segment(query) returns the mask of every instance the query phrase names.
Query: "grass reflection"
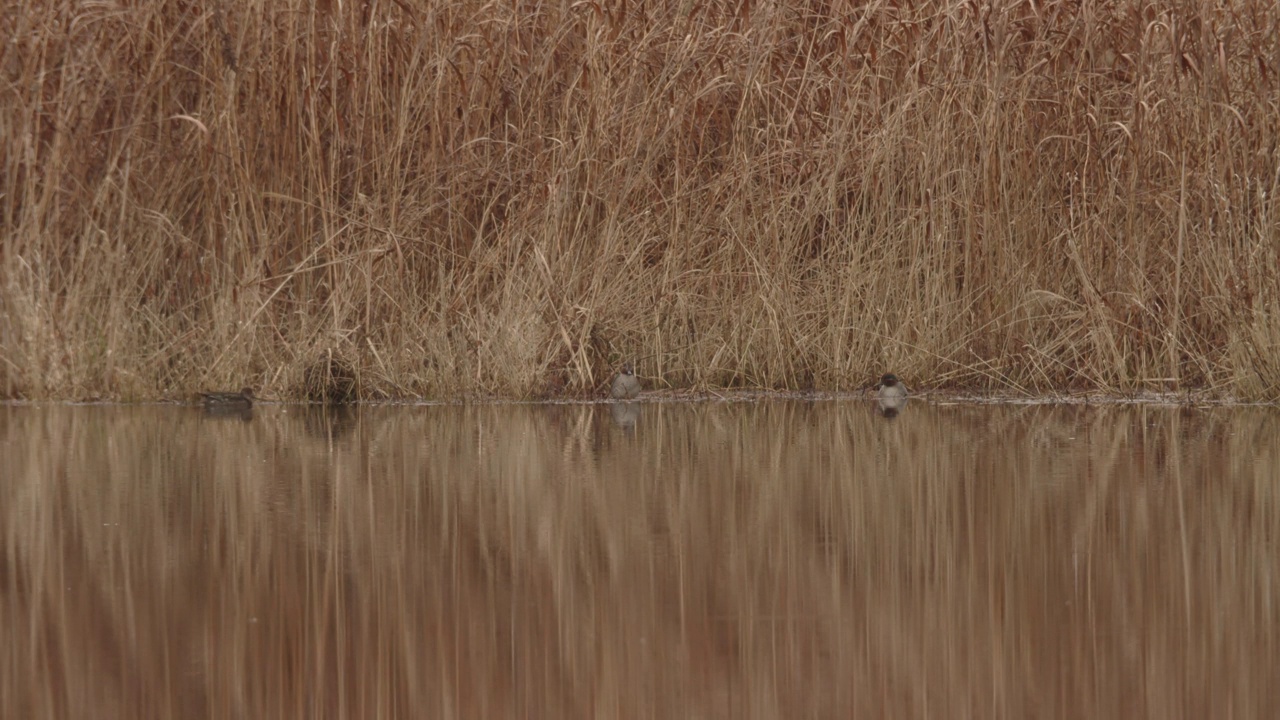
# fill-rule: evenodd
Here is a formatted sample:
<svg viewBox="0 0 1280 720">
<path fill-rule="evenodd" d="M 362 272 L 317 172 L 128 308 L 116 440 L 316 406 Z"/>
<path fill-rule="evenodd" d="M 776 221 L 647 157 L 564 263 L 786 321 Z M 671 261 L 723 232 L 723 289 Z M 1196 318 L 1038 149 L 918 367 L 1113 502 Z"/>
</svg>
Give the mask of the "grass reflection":
<svg viewBox="0 0 1280 720">
<path fill-rule="evenodd" d="M 188 408 L 0 407 L 0 448 L 9 471 L 0 488 L 0 632 L 0 715 L 7 717 L 510 717 L 790 717 L 948 715 L 998 716 L 1208 716 L 1222 706 L 1261 717 L 1280 709 L 1272 678 L 1277 649 L 1277 414 L 1269 409 L 1211 409 L 945 406 L 918 401 L 889 423 L 871 402 L 639 404 L 622 419 L 613 405 L 360 408 L 330 414 L 295 406 L 260 406 L 249 421 L 227 422 Z"/>
</svg>

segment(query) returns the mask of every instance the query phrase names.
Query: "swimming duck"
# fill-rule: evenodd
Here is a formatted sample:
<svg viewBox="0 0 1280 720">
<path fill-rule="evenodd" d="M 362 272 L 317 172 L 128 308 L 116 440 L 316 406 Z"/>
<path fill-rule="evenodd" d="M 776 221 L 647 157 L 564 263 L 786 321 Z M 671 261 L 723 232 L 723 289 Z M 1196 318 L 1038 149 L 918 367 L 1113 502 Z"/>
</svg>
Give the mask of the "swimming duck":
<svg viewBox="0 0 1280 720">
<path fill-rule="evenodd" d="M 253 390 L 249 387 L 244 387 L 238 393 L 226 392 L 204 392 L 200 393 L 201 402 L 207 407 L 238 407 L 247 408 L 253 405 Z"/>
<path fill-rule="evenodd" d="M 631 399 L 637 397 L 641 389 L 640 381 L 635 375 L 632 363 L 628 362 L 624 364 L 622 371 L 613 380 L 610 393 L 611 397 L 617 399 Z"/>
<path fill-rule="evenodd" d="M 880 381 L 877 397 L 880 414 L 889 419 L 896 417 L 905 407 L 908 401 L 908 389 L 894 374 L 885 374 Z"/>
<path fill-rule="evenodd" d="M 882 401 L 905 401 L 909 393 L 908 389 L 895 375 L 890 373 L 882 376 L 879 384 L 878 399 Z"/>
</svg>

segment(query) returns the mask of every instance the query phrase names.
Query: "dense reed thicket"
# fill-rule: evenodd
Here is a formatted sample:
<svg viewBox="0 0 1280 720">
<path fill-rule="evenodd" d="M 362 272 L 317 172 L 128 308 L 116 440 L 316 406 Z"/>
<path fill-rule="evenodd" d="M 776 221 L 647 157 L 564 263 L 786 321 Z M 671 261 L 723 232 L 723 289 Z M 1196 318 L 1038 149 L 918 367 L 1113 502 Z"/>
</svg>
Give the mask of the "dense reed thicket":
<svg viewBox="0 0 1280 720">
<path fill-rule="evenodd" d="M 635 358 L 649 386 L 858 388 L 889 367 L 913 384 L 1029 392 L 1090 388 L 1118 391 L 1199 387 L 1255 399 L 1280 397 L 1280 36 L 1280 11 L 1272 1 L 1184 2 L 618 2 L 269 2 L 82 4 L 37 0 L 3 10 L 1 51 L 0 394 L 11 397 L 168 397 L 204 386 L 254 384 L 269 396 L 300 397 L 336 371 L 361 397 L 580 394 L 596 391 L 624 358 Z"/>
</svg>

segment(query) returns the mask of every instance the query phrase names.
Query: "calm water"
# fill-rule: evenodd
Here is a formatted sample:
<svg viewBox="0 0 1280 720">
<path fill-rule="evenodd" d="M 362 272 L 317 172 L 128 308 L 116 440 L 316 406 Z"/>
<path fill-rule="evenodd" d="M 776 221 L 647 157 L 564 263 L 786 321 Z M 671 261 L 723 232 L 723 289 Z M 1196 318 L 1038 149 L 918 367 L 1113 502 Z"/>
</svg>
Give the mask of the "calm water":
<svg viewBox="0 0 1280 720">
<path fill-rule="evenodd" d="M 0 718 L 813 718 L 1280 717 L 1280 414 L 1277 410 L 945 405 L 916 402 L 890 421 L 865 400 L 811 402 L 365 408 L 333 415 L 294 406 L 259 406 L 250 418 L 176 407 L 0 407 Z"/>
</svg>

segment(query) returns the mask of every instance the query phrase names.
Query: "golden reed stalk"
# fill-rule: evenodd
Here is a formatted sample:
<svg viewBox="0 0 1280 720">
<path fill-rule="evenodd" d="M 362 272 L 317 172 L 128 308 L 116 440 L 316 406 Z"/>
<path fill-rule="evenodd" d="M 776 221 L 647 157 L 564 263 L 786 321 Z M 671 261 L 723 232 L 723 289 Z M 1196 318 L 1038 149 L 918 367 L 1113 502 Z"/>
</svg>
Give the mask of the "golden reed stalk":
<svg viewBox="0 0 1280 720">
<path fill-rule="evenodd" d="M 200 388 L 253 386 L 279 397 L 549 396 L 599 394 L 627 358 L 651 387 L 858 388 L 891 370 L 914 386 L 1026 392 L 1202 389 L 1249 399 L 1280 397 L 1280 213 L 1277 209 L 1277 4 L 1258 0 L 1161 8 L 1146 4 L 896 2 L 829 6 L 703 2 L 536 4 L 227 2 L 197 10 L 158 2 L 119 7 L 34 1 L 0 17 L 8 42 L 0 52 L 0 397 L 136 399 L 185 396 Z M 336 367 L 343 389 L 324 385 Z"/>
</svg>

